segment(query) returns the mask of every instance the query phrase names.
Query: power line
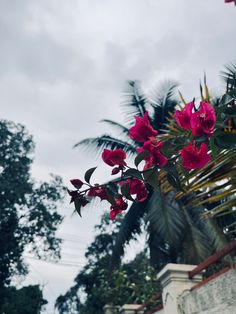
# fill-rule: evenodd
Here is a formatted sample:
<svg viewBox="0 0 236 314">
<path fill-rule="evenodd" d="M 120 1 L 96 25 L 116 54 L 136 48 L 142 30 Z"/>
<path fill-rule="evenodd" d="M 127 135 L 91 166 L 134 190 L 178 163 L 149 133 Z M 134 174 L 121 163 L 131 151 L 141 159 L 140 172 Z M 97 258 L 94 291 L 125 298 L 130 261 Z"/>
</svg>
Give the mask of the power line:
<svg viewBox="0 0 236 314">
<path fill-rule="evenodd" d="M 39 259 L 38 258 L 26 255 L 24 255 L 24 257 L 30 259 L 45 263 L 52 264 L 59 266 L 78 267 L 77 268 L 82 267 L 86 264 L 80 263 L 77 262 L 77 263 L 69 261 L 61 262 L 63 261 L 58 262 L 50 261 Z"/>
<path fill-rule="evenodd" d="M 81 239 L 87 240 L 85 239 L 89 240 L 89 239 L 83 236 L 80 236 L 68 233 L 63 232 L 59 232 L 58 235 L 58 236 L 65 237 L 63 236 L 68 237 L 76 238 Z"/>
<path fill-rule="evenodd" d="M 75 239 L 70 239 L 62 238 L 63 242 L 64 241 L 72 242 L 80 244 L 88 245 L 88 243 L 87 242 L 79 241 Z"/>
<path fill-rule="evenodd" d="M 62 252 L 62 257 L 66 256 L 71 257 L 77 259 L 75 258 L 80 258 L 85 256 L 83 255 L 72 254 L 68 253 Z"/>
</svg>

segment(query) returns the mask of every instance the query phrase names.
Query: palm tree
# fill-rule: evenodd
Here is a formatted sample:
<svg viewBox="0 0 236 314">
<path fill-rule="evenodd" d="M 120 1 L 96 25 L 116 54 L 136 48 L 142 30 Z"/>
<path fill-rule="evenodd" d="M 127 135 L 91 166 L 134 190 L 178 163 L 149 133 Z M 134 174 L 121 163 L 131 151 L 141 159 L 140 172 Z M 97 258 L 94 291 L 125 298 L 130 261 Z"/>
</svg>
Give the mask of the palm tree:
<svg viewBox="0 0 236 314">
<path fill-rule="evenodd" d="M 147 200 L 142 203 L 133 203 L 130 207 L 121 224 L 113 249 L 112 266 L 118 265 L 124 252 L 125 245 L 132 239 L 142 232 L 142 226 L 144 225 L 148 235 L 147 243 L 149 247 L 151 263 L 157 268 L 163 267 L 166 263 L 171 262 L 197 263 L 203 260 L 217 248 L 223 245 L 227 241 L 220 228 L 216 228 L 216 223 L 212 220 L 201 220 L 200 217 L 205 211 L 204 207 L 200 205 L 196 208 L 194 212 L 190 210 L 190 206 L 186 207 L 183 198 L 176 201 L 176 192 L 172 189 L 156 191 L 149 187 L 149 196 Z M 176 91 L 178 84 L 170 81 L 163 83 L 150 99 L 144 95 L 137 81 L 129 81 L 127 90 L 125 94 L 125 100 L 122 106 L 125 114 L 125 125 L 106 119 L 101 121 L 116 129 L 119 131 L 119 137 L 115 137 L 106 134 L 99 137 L 91 138 L 87 138 L 77 143 L 75 147 L 82 146 L 88 149 L 94 149 L 99 155 L 104 148 L 112 149 L 123 148 L 132 159 L 136 153 L 136 148 L 141 144 L 129 138 L 129 129 L 132 125 L 134 120 L 134 116 L 142 116 L 148 110 L 152 126 L 161 134 L 167 130 L 168 120 L 175 109 L 178 102 L 175 97 Z"/>
</svg>

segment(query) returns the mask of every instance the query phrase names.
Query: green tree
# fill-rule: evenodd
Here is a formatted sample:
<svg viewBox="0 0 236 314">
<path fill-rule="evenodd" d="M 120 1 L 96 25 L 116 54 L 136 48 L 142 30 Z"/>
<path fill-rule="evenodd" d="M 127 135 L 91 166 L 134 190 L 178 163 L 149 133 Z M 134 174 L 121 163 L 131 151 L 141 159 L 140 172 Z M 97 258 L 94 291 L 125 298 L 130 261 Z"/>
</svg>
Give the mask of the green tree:
<svg viewBox="0 0 236 314">
<path fill-rule="evenodd" d="M 0 120 L 0 166 L 1 170 L 0 177 L 0 278 L 0 298 L 1 300 L 0 309 L 7 294 L 11 279 L 16 275 L 25 275 L 27 272 L 27 268 L 24 262 L 23 252 L 32 252 L 40 258 L 52 257 L 53 258 L 59 258 L 60 254 L 60 246 L 61 240 L 56 237 L 55 233 L 62 220 L 61 215 L 56 211 L 57 202 L 62 199 L 64 192 L 61 179 L 54 176 L 50 182 L 43 182 L 39 183 L 35 182 L 31 176 L 31 167 L 33 160 L 34 144 L 32 138 L 22 125 L 4 120 Z"/>
<path fill-rule="evenodd" d="M 97 234 L 94 240 L 88 248 L 85 254 L 87 260 L 86 264 L 75 279 L 75 285 L 64 295 L 57 298 L 56 306 L 60 314 L 64 314 L 69 313 L 73 314 L 77 313 L 86 314 L 94 313 L 99 314 L 103 314 L 103 308 L 105 304 L 122 305 L 125 303 L 142 303 L 148 299 L 160 289 L 155 279 L 156 278 L 154 269 L 151 267 L 149 261 L 145 252 L 141 252 L 131 262 L 123 263 L 119 269 L 110 270 L 110 260 L 115 237 L 119 229 L 121 220 L 117 219 L 114 223 L 110 221 L 108 214 L 104 214 L 99 225 L 95 227 Z M 82 302 L 83 298 L 86 301 Z"/>
<path fill-rule="evenodd" d="M 3 304 L 1 304 L 1 313 L 10 314 L 37 314 L 41 312 L 42 308 L 46 303 L 47 305 L 47 301 L 43 299 L 42 291 L 38 285 L 30 285 L 17 290 L 15 287 L 11 287 L 7 289 L 7 296 L 5 299 Z"/>
</svg>

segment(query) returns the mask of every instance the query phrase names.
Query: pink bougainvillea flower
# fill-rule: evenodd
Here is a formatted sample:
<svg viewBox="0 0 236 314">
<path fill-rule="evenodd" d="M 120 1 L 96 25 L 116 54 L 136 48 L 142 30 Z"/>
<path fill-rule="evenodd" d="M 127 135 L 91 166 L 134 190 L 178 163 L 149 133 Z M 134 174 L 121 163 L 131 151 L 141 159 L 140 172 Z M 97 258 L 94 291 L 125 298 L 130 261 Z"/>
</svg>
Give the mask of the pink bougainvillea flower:
<svg viewBox="0 0 236 314">
<path fill-rule="evenodd" d="M 110 211 L 110 219 L 113 220 L 115 219 L 117 215 L 123 212 L 122 210 L 118 209 L 114 209 Z"/>
<path fill-rule="evenodd" d="M 148 112 L 145 112 L 144 116 L 142 117 L 136 116 L 135 118 L 136 122 L 134 126 L 130 128 L 130 138 L 137 141 L 141 142 L 145 142 L 146 141 L 151 137 L 155 136 L 159 133 L 155 130 L 154 130 L 149 121 L 148 116 Z"/>
<path fill-rule="evenodd" d="M 121 213 L 125 210 L 126 210 L 128 206 L 127 202 L 124 201 L 123 197 L 119 198 L 115 198 L 115 205 L 111 205 L 110 210 L 111 210 L 110 213 L 110 219 L 113 220 L 115 219 L 117 215 Z"/>
<path fill-rule="evenodd" d="M 130 190 L 130 194 L 132 195 L 136 195 L 136 200 L 139 202 L 143 202 L 148 196 L 148 192 L 144 183 L 140 180 L 136 178 L 131 178 L 133 179 L 127 179 L 129 180 L 120 182 L 121 187 L 122 186 L 127 183 L 129 183 Z"/>
<path fill-rule="evenodd" d="M 176 110 L 175 115 L 174 114 L 177 123 L 180 127 L 184 129 L 189 130 L 191 129 L 191 125 L 190 120 L 191 120 L 192 112 L 194 107 L 194 103 L 192 102 L 191 102 L 187 104 L 186 105 L 182 111 L 178 110 Z"/>
<path fill-rule="evenodd" d="M 148 192 L 146 188 L 145 189 L 141 189 L 137 194 L 136 196 L 136 200 L 139 202 L 143 202 L 147 199 L 148 195 Z"/>
<path fill-rule="evenodd" d="M 156 150 L 152 155 L 149 163 L 146 164 L 146 168 L 149 168 L 155 165 L 160 165 L 158 166 L 163 167 L 167 164 L 168 160 L 160 151 Z"/>
<path fill-rule="evenodd" d="M 216 121 L 216 117 L 215 112 L 212 106 L 208 103 L 202 101 L 201 103 L 200 101 L 200 110 L 192 114 L 191 121 L 191 126 L 192 132 L 194 136 L 199 136 L 204 135 L 211 136 L 213 132 L 215 125 Z"/>
<path fill-rule="evenodd" d="M 97 186 L 93 187 L 88 191 L 87 195 L 91 197 L 96 197 L 96 196 L 100 198 L 102 202 L 102 200 L 107 200 L 107 193 L 105 188 L 103 187 L 95 187 Z"/>
<path fill-rule="evenodd" d="M 71 179 L 70 181 L 73 186 L 78 189 L 80 189 L 84 183 L 79 179 Z"/>
<path fill-rule="evenodd" d="M 211 159 L 211 157 L 208 153 L 208 148 L 206 144 L 204 143 L 203 142 L 199 148 L 197 147 L 195 142 L 193 142 L 188 144 L 185 148 L 183 148 L 180 152 L 182 159 L 182 164 L 184 168 L 189 170 L 192 169 L 200 169 L 204 167 Z"/>
<path fill-rule="evenodd" d="M 116 149 L 112 151 L 113 150 L 104 149 L 103 153 L 102 154 L 102 158 L 104 162 L 110 166 L 122 166 L 122 167 L 126 166 L 126 161 L 125 163 L 126 155 L 126 154 L 124 150 L 122 149 Z"/>
<path fill-rule="evenodd" d="M 165 142 L 157 141 L 155 138 L 151 137 L 150 140 L 146 141 L 143 145 L 144 150 L 146 150 L 150 152 L 154 152 L 155 150 L 159 150 L 163 147 L 164 143 Z"/>
<path fill-rule="evenodd" d="M 140 153 L 144 151 L 147 151 L 151 154 L 144 158 L 145 162 L 144 169 L 147 169 L 156 165 L 160 165 L 158 166 L 163 167 L 167 164 L 168 160 L 161 152 L 160 149 L 163 147 L 164 143 L 160 141 L 157 141 L 153 138 L 149 139 L 151 140 L 145 142 L 143 146 L 143 147 L 137 149 L 137 152 Z"/>
<path fill-rule="evenodd" d="M 225 3 L 229 3 L 232 2 L 236 3 L 236 1 L 234 0 L 225 0 Z"/>
</svg>

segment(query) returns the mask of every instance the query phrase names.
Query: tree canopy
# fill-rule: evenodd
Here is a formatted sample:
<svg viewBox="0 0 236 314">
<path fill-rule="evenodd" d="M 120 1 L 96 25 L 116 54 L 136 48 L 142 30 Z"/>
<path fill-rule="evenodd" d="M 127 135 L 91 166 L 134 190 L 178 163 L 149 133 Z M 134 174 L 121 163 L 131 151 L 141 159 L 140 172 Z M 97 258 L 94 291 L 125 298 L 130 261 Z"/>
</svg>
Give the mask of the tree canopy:
<svg viewBox="0 0 236 314">
<path fill-rule="evenodd" d="M 94 240 L 87 249 L 85 254 L 86 258 L 86 264 L 75 279 L 75 285 L 68 290 L 66 294 L 58 297 L 56 306 L 60 314 L 64 314 L 69 313 L 73 314 L 77 313 L 86 314 L 94 313 L 99 314 L 103 314 L 103 308 L 106 304 L 119 305 L 126 303 L 142 303 L 158 292 L 159 286 L 156 280 L 155 271 L 150 265 L 146 250 L 140 253 L 130 262 L 123 263 L 119 269 L 111 270 L 110 260 L 115 237 L 118 231 L 121 220 L 117 219 L 115 223 L 111 222 L 108 215 L 104 214 L 99 225 L 95 227 L 97 234 Z"/>
<path fill-rule="evenodd" d="M 4 299 L 3 303 L 1 305 L 1 313 L 10 314 L 38 314 L 44 305 L 47 304 L 47 301 L 43 299 L 43 297 L 41 289 L 38 285 L 29 285 L 31 286 L 27 286 L 20 289 L 16 289 L 15 287 L 11 287 L 7 289 L 7 295 Z"/>
<path fill-rule="evenodd" d="M 14 275 L 25 275 L 27 272 L 27 267 L 24 261 L 24 252 L 33 253 L 39 258 L 47 258 L 45 257 L 59 258 L 60 254 L 60 246 L 61 240 L 54 235 L 58 226 L 62 221 L 62 217 L 57 211 L 57 202 L 62 199 L 64 193 L 64 189 L 61 178 L 53 175 L 50 182 L 36 182 L 32 177 L 31 170 L 34 154 L 34 143 L 31 135 L 29 135 L 24 126 L 10 121 L 0 120 L 0 222 L 0 297 L 1 301 L 0 308 L 8 292 L 13 293 L 8 288 Z"/>
</svg>

